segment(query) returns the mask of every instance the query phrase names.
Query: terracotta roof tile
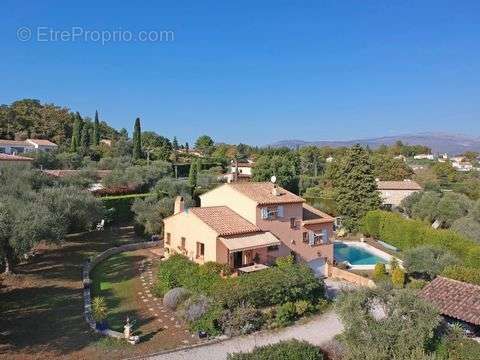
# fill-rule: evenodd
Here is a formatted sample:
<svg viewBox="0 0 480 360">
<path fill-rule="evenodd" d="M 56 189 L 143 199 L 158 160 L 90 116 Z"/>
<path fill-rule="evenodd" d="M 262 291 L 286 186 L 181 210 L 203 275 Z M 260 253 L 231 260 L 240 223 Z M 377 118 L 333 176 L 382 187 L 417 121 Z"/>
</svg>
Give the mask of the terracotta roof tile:
<svg viewBox="0 0 480 360">
<path fill-rule="evenodd" d="M 10 140 L 4 139 L 0 139 L 0 145 L 4 145 L 19 146 L 32 146 L 32 145 L 27 143 L 24 141 Z"/>
<path fill-rule="evenodd" d="M 242 234 L 260 232 L 261 230 L 255 225 L 251 223 L 229 208 L 225 206 L 217 206 L 213 207 L 197 207 L 188 209 L 207 225 L 217 232 L 219 236 L 224 236 Z"/>
<path fill-rule="evenodd" d="M 406 181 L 377 181 L 377 188 L 380 190 L 422 190 L 422 188 L 417 182 L 409 180 L 404 180 Z"/>
<path fill-rule="evenodd" d="M 32 158 L 15 155 L 12 155 L 0 153 L 0 161 L 30 161 L 34 160 Z"/>
<path fill-rule="evenodd" d="M 467 283 L 442 277 L 437 277 L 420 291 L 419 296 L 431 303 L 438 308 L 441 314 L 477 325 L 480 325 L 480 286 Z"/>
<path fill-rule="evenodd" d="M 227 185 L 250 198 L 255 201 L 260 205 L 278 204 L 291 203 L 302 203 L 306 200 L 282 188 L 277 186 L 279 195 L 273 195 L 273 190 L 274 184 L 270 182 L 241 182 L 239 183 L 232 183 Z"/>
</svg>

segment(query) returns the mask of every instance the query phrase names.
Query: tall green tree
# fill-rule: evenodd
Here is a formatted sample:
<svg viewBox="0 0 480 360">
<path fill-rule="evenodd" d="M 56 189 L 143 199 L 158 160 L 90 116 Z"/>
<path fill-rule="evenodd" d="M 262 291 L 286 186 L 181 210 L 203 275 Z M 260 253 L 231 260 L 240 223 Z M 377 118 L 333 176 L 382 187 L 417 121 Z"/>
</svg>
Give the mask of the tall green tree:
<svg viewBox="0 0 480 360">
<path fill-rule="evenodd" d="M 197 184 L 197 180 L 198 174 L 197 175 L 198 166 L 197 164 L 199 160 L 193 159 L 190 165 L 189 174 L 188 180 L 191 187 L 193 190 L 196 186 Z"/>
<path fill-rule="evenodd" d="M 172 142 L 172 145 L 174 150 L 178 150 L 179 146 L 178 141 L 175 135 Z"/>
<path fill-rule="evenodd" d="M 137 117 L 135 121 L 133 133 L 133 158 L 136 159 L 140 159 L 142 156 L 142 146 L 141 131 L 140 118 Z"/>
<path fill-rule="evenodd" d="M 186 141 L 185 148 L 186 153 L 189 153 L 189 143 L 187 142 Z"/>
<path fill-rule="evenodd" d="M 340 165 L 338 173 L 334 180 L 335 198 L 337 205 L 337 211 L 342 217 L 342 224 L 348 231 L 352 232 L 358 230 L 360 220 L 368 211 L 376 209 L 381 205 L 382 201 L 378 192 L 374 174 L 374 169 L 369 159 L 369 153 L 358 144 L 350 148 Z"/>
<path fill-rule="evenodd" d="M 95 116 L 93 127 L 93 136 L 92 143 L 94 146 L 98 146 L 100 142 L 100 126 L 99 121 L 98 112 L 96 109 Z"/>
<path fill-rule="evenodd" d="M 80 148 L 82 153 L 84 154 L 87 152 L 90 145 L 90 132 L 88 126 L 84 125 L 82 128 L 80 140 Z"/>
<path fill-rule="evenodd" d="M 72 133 L 71 146 L 70 148 L 71 152 L 77 152 L 79 148 L 80 144 L 81 133 L 82 125 L 82 119 L 79 113 L 77 112 L 75 116 L 74 124 Z"/>
<path fill-rule="evenodd" d="M 203 135 L 199 137 L 198 138 L 195 143 L 195 148 L 202 153 L 206 155 L 210 155 L 213 151 L 213 147 L 214 143 L 213 139 L 211 137 L 207 135 Z"/>
<path fill-rule="evenodd" d="M 299 175 L 300 171 L 299 166 L 299 159 L 297 153 L 291 151 L 283 153 L 266 153 L 258 158 L 253 169 L 253 181 L 270 181 L 271 177 L 275 175 L 277 180 L 277 184 L 297 194 L 299 190 Z"/>
</svg>

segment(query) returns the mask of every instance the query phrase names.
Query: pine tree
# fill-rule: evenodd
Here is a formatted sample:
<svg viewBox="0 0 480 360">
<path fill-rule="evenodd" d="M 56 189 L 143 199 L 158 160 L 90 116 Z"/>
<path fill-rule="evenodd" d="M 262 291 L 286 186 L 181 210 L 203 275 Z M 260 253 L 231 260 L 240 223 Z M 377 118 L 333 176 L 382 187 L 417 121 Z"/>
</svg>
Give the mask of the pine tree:
<svg viewBox="0 0 480 360">
<path fill-rule="evenodd" d="M 338 212 L 342 217 L 342 224 L 348 231 L 352 232 L 358 230 L 360 221 L 367 212 L 378 208 L 382 202 L 379 194 L 377 190 L 373 167 L 369 159 L 369 153 L 358 144 L 348 150 L 345 158 L 341 163 L 337 175 L 334 180 L 335 194 L 335 198 Z"/>
<path fill-rule="evenodd" d="M 94 146 L 98 146 L 100 142 L 100 133 L 99 124 L 98 111 L 96 111 L 95 114 L 95 116 L 93 128 L 93 136 L 92 143 Z"/>
<path fill-rule="evenodd" d="M 190 143 L 186 142 L 185 147 L 186 153 L 189 153 L 189 144 Z"/>
<path fill-rule="evenodd" d="M 179 146 L 178 141 L 175 135 L 172 142 L 172 145 L 174 150 L 178 150 Z"/>
<path fill-rule="evenodd" d="M 197 163 L 198 161 L 194 159 L 193 159 L 190 165 L 188 181 L 189 181 L 190 188 L 191 186 L 192 190 L 194 190 L 197 184 L 197 170 L 198 166 Z"/>
<path fill-rule="evenodd" d="M 140 118 L 136 118 L 133 133 L 133 158 L 136 159 L 140 159 L 142 156 L 142 148 L 141 135 L 141 131 Z"/>
<path fill-rule="evenodd" d="M 71 145 L 71 149 L 70 147 L 71 152 L 77 152 L 80 144 L 81 131 L 82 125 L 82 119 L 79 113 L 77 112 L 75 117 L 72 134 Z"/>
</svg>

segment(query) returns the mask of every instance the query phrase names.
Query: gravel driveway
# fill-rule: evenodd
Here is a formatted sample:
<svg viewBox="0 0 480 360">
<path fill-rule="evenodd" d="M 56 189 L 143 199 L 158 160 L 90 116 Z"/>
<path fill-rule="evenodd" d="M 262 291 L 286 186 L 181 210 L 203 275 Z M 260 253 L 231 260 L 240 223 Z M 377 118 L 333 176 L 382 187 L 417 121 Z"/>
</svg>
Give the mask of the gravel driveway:
<svg viewBox="0 0 480 360">
<path fill-rule="evenodd" d="M 186 350 L 182 350 L 160 355 L 148 357 L 148 359 L 169 360 L 205 359 L 214 360 L 225 360 L 228 353 L 243 351 L 250 351 L 256 346 L 260 346 L 294 338 L 300 340 L 304 340 L 316 345 L 321 345 L 326 343 L 343 330 L 343 328 L 337 316 L 332 310 L 328 312 L 319 316 L 304 324 L 300 324 L 285 328 L 280 330 L 254 334 L 235 338 L 218 343 L 198 347 Z"/>
</svg>

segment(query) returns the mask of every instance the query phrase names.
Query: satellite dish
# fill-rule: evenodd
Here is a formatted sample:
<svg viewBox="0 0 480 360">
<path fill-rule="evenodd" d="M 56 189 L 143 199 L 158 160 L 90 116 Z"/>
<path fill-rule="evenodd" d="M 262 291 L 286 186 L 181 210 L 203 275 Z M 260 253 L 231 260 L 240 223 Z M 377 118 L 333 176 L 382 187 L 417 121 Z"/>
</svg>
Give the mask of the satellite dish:
<svg viewBox="0 0 480 360">
<path fill-rule="evenodd" d="M 276 176 L 275 175 L 271 177 L 271 182 L 274 183 L 276 182 Z"/>
</svg>

